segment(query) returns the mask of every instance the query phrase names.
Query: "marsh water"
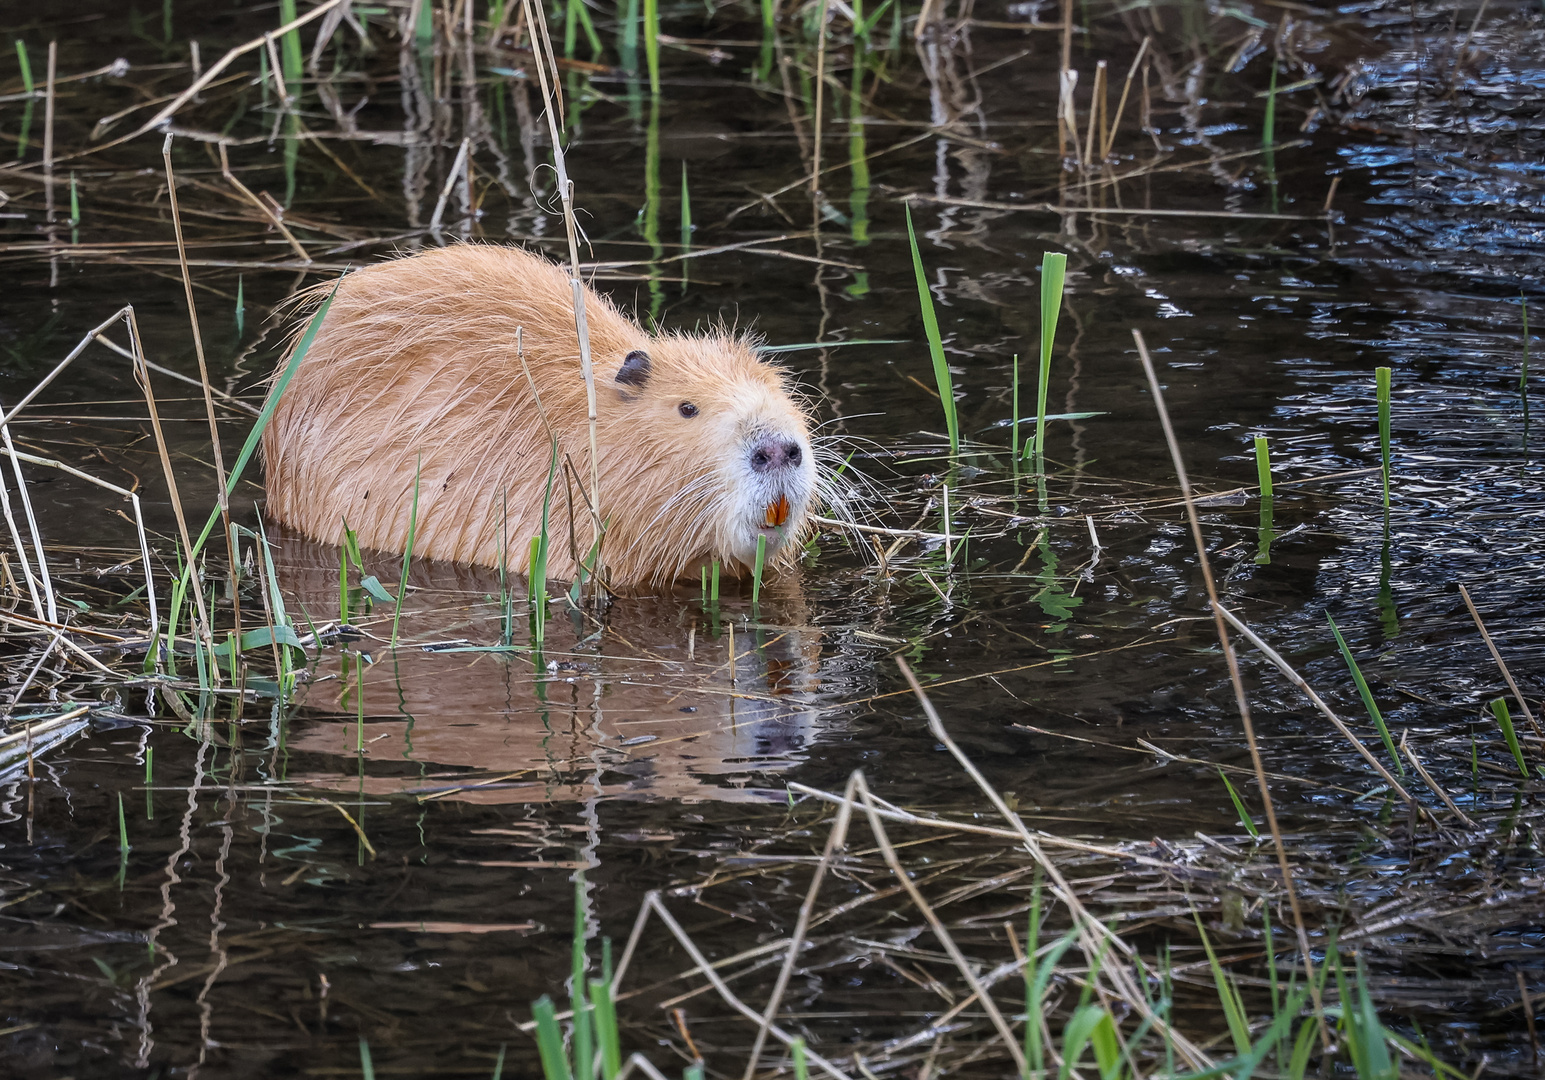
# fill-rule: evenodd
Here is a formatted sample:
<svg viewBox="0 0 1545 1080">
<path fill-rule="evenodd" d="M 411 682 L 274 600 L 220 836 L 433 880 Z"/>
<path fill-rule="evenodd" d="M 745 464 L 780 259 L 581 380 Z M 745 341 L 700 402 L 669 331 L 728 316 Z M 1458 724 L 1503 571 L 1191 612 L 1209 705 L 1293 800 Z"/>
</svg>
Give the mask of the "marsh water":
<svg viewBox="0 0 1545 1080">
<path fill-rule="evenodd" d="M 1158 368 L 1225 599 L 1377 750 L 1380 746 L 1325 617 L 1337 620 L 1389 725 L 1479 827 L 1441 851 L 1302 694 L 1246 648 L 1241 660 L 1283 831 L 1312 872 L 1304 886 L 1345 930 L 1369 929 L 1363 953 L 1380 1005 L 1466 1070 L 1531 1074 L 1520 989 L 1545 984 L 1539 777 L 1520 779 L 1487 704 L 1508 691 L 1455 586 L 1464 583 L 1536 714 L 1545 659 L 1545 398 L 1526 365 L 1525 311 L 1545 326 L 1545 25 L 1539 5 L 1080 5 L 1071 44 L 1080 140 L 1098 63 L 1107 62 L 1110 151 L 1091 164 L 1057 127 L 1059 35 L 1055 4 L 968 2 L 918 41 L 913 9 L 885 10 L 856 48 L 848 27 L 819 61 L 810 27 L 830 4 L 802 7 L 765 54 L 759 14 L 738 5 L 664 7 L 660 93 L 620 68 L 615 12 L 595 8 L 599 62 L 580 27 L 566 77 L 568 163 L 595 288 L 666 328 L 734 323 L 779 346 L 855 485 L 849 513 L 881 534 L 822 529 L 793 575 L 707 603 L 696 584 L 553 620 L 544 654 L 497 650 L 506 614 L 497 573 L 427 563 L 411 566 L 395 650 L 391 609 L 354 590 L 356 635 L 313 641 L 294 695 L 168 699 L 149 681 L 31 681 L 10 722 L 90 701 L 90 726 L 3 776 L 0 805 L 0 1057 L 10 1077 L 355 1075 L 363 1037 L 383 1075 L 489 1075 L 503 1046 L 510 1075 L 535 1075 L 529 1002 L 566 986 L 579 870 L 590 950 L 626 938 L 646 891 L 661 889 L 709 956 L 727 956 L 788 934 L 829 814 L 789 785 L 838 791 L 855 768 L 895 805 L 974 820 L 987 805 L 931 734 L 892 657 L 906 657 L 963 748 L 1036 830 L 1098 844 L 1249 847 L 1218 765 L 1258 816 L 1259 800 L 1166 447 L 1131 332 L 1141 331 Z M 229 464 L 292 326 L 278 306 L 296 290 L 388 254 L 472 239 L 567 254 L 530 55 L 506 39 L 424 51 L 420 3 L 355 4 L 285 110 L 262 49 L 246 53 L 164 126 L 116 144 L 226 52 L 280 25 L 274 5 L 0 7 L 40 86 L 49 40 L 58 41 L 52 187 L 41 170 L 45 102 L 26 98 L 15 60 L 0 62 L 0 282 L 0 401 L 8 409 L 101 321 L 132 304 L 149 360 L 197 379 L 160 150 L 169 129 L 198 313 Z M 178 529 L 130 361 L 95 344 L 9 426 L 17 448 L 142 492 L 157 566 L 175 572 Z M 65 618 L 144 637 L 137 544 L 126 502 L 75 477 L 28 464 L 29 491 Z M 920 976 L 852 949 L 798 983 L 795 1020 L 834 1059 L 895 1039 L 946 1007 Z M 691 1038 L 716 1074 L 738 1071 L 752 1030 L 707 994 L 658 1008 L 690 979 L 627 1005 L 624 1040 L 679 1069 Z M 1016 356 L 1021 417 L 1034 412 L 1042 253 L 1067 253 L 1067 286 L 1049 379 L 1049 427 L 1044 494 L 1009 452 Z M 159 371 L 152 376 L 181 498 L 195 529 L 215 502 L 202 392 Z M 299 630 L 338 621 L 338 551 L 269 529 L 276 578 Z M 937 312 L 967 446 L 951 468 L 907 236 L 907 205 Z M 1092 900 L 1135 926 L 1158 925 L 1175 896 L 1126 894 L 1117 875 Z M 1392 485 L 1383 503 L 1374 369 L 1391 368 Z M 989 842 L 961 834 L 922 852 L 972 881 Z M 670 940 L 649 934 L 636 961 L 650 983 L 689 966 Z M 292 229 L 309 263 L 221 173 L 222 141 L 234 175 Z M 1258 494 L 1254 436 L 1268 438 L 1276 489 L 1267 520 Z M 823 64 L 820 195 L 811 194 L 815 65 Z M 236 495 L 237 520 L 256 530 L 262 478 L 256 463 Z M 17 635 L 5 645 L 12 694 L 37 658 Z M 397 592 L 401 559 L 365 551 L 365 570 Z M 13 610 L 29 613 L 13 550 L 5 572 Z M 429 20 L 438 41 L 464 17 L 454 4 Z M 453 166 L 470 139 L 473 206 Z"/>
</svg>

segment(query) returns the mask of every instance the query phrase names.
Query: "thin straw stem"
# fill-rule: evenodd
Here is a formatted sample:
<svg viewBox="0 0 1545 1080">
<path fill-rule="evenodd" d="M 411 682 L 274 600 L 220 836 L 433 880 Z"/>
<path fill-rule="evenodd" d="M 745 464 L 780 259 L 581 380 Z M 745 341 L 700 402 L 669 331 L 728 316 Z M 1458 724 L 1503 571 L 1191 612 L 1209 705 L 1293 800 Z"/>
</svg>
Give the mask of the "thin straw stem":
<svg viewBox="0 0 1545 1080">
<path fill-rule="evenodd" d="M 1308 980 L 1315 997 L 1315 1011 L 1319 1021 L 1322 1044 L 1329 1048 L 1331 1035 L 1325 1026 L 1318 990 L 1314 986 L 1313 958 L 1303 917 L 1269 787 L 1236 654 L 1229 640 L 1227 626 L 1219 599 L 1183 458 L 1167 412 L 1162 390 L 1141 332 L 1133 328 L 1134 338 L 1175 468 L 1217 633 L 1226 662 L 1262 800 L 1264 812 L 1275 850 L 1283 883 L 1294 918 L 1296 934 Z"/>
</svg>

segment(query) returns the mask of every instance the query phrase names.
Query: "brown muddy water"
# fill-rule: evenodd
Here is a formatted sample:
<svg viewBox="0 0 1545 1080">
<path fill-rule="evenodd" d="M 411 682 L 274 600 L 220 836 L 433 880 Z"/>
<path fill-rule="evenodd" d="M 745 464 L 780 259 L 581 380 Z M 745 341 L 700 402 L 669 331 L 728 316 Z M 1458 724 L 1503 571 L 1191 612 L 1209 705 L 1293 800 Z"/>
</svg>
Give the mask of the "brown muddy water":
<svg viewBox="0 0 1545 1080">
<path fill-rule="evenodd" d="M 892 656 L 915 667 L 956 739 L 1036 831 L 1099 850 L 1060 850 L 1085 902 L 1149 956 L 1168 941 L 1178 968 L 1202 959 L 1189 909 L 1199 910 L 1250 994 L 1264 994 L 1261 911 L 1288 937 L 1274 861 L 1241 827 L 1218 765 L 1260 822 L 1260 800 L 1133 330 L 1151 347 L 1194 482 L 1224 601 L 1273 644 L 1391 768 L 1325 620 L 1341 626 L 1395 740 L 1405 739 L 1454 811 L 1401 758 L 1419 817 L 1256 651 L 1241 651 L 1255 724 L 1317 951 L 1334 931 L 1358 954 L 1386 1022 L 1469 1072 L 1534 1075 L 1525 1005 L 1545 993 L 1542 747 L 1455 590 L 1466 584 L 1535 717 L 1545 685 L 1545 476 L 1523 386 L 1524 310 L 1545 326 L 1545 24 L 1539 4 L 1077 4 L 1071 47 L 1078 140 L 1057 132 L 1058 5 L 967 1 L 917 40 L 915 8 L 885 8 L 857 51 L 846 4 L 783 5 L 765 76 L 759 12 L 711 2 L 664 7 L 661 93 L 625 73 L 615 10 L 597 6 L 598 64 L 580 25 L 566 82 L 570 168 L 597 288 L 671 328 L 728 320 L 778 345 L 881 341 L 783 352 L 855 482 L 849 513 L 871 528 L 948 533 L 949 539 L 823 529 L 793 576 L 707 604 L 695 585 L 555 619 L 543 657 L 505 649 L 498 574 L 415 563 L 395 649 L 382 603 L 338 637 L 338 551 L 272 532 L 274 573 L 308 658 L 296 692 L 278 703 L 267 646 L 255 653 L 245 699 L 138 675 L 144 656 L 77 633 L 112 678 L 14 618 L 4 624 L 7 730 L 89 705 L 65 742 L 6 758 L 0 793 L 0 1072 L 17 1077 L 358 1075 L 362 1037 L 382 1075 L 445 1075 L 536 1074 L 529 1002 L 566 991 L 578 869 L 593 964 L 655 889 L 714 960 L 787 937 L 830 822 L 829 807 L 790 785 L 838 792 L 855 768 L 894 805 L 992 825 L 991 807 L 929 732 Z M 132 304 L 150 361 L 197 379 L 160 152 L 170 130 L 194 288 L 229 463 L 290 327 L 275 307 L 296 290 L 390 253 L 469 239 L 565 251 L 540 103 L 512 37 L 460 39 L 463 7 L 357 3 L 315 55 L 285 109 L 265 49 L 245 53 L 164 124 L 125 140 L 229 50 L 280 25 L 276 4 L 3 5 L 5 39 L 24 41 L 38 93 L 29 97 L 9 45 L 0 71 L 0 401 L 8 410 L 97 324 Z M 787 993 L 781 1019 L 857 1074 L 918 1076 L 930 1045 L 960 1075 L 1008 1075 L 1007 1057 L 968 1054 L 992 1029 L 959 1003 L 924 922 L 859 862 L 826 887 L 835 914 Z M 164 606 L 178 535 L 143 399 L 124 356 L 95 343 L 9 427 L 15 447 L 142 493 Z M 21 465 L 59 598 L 57 621 L 143 641 L 147 614 L 128 504 L 72 475 Z M 634 957 L 622 1037 L 674 1072 L 699 1052 L 714 1075 L 738 1075 L 755 1031 L 702 986 L 681 948 L 654 924 Z M 1029 868 L 981 834 L 899 829 L 908 866 L 982 965 L 1012 957 L 1001 926 L 1025 918 Z M 1044 503 L 1008 451 L 1015 355 L 1024 414 L 1033 413 L 1042 252 L 1066 252 L 1069 279 L 1049 383 L 1051 421 Z M 208 428 L 197 388 L 152 373 L 182 499 L 195 529 L 214 503 Z M 949 470 L 902 209 L 909 198 L 969 444 Z M 828 10 L 819 197 L 810 194 L 816 22 Z M 1374 371 L 1392 368 L 1392 492 L 1383 509 Z M 1268 437 L 1277 488 L 1268 525 L 1255 486 L 1254 436 Z M 48 42 L 58 41 L 51 188 L 43 170 Z M 8 539 L 4 615 L 36 616 Z M 222 143 L 235 176 L 287 224 L 308 262 L 220 172 Z M 1524 780 L 1487 705 L 1501 696 L 1519 723 Z M 1109 154 L 1102 121 L 1089 137 L 1089 87 L 1108 63 Z M 745 962 L 735 987 L 760 1009 L 776 969 Z M 262 492 L 256 468 L 238 491 L 237 520 L 256 530 Z M 1200 994 L 1186 1020 L 1199 1042 L 1226 1031 Z M 396 593 L 401 559 L 366 551 L 365 568 Z M 470 139 L 473 201 L 452 166 Z M 527 643 L 524 597 L 516 598 L 513 643 Z M 1270 99 L 1275 148 L 1261 148 Z"/>
</svg>

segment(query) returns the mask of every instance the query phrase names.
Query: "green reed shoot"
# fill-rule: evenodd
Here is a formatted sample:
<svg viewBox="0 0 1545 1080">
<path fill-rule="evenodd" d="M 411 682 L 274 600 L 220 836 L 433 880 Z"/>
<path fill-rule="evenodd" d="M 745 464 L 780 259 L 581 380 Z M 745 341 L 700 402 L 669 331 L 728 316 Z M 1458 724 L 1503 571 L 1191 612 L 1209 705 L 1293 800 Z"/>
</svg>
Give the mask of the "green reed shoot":
<svg viewBox="0 0 1545 1080">
<path fill-rule="evenodd" d="M 340 546 L 339 593 L 339 627 L 349 624 L 349 604 L 347 574 L 347 550 Z"/>
<path fill-rule="evenodd" d="M 693 230 L 689 187 L 687 162 L 681 161 L 681 247 L 683 255 L 691 250 L 691 241 Z"/>
<path fill-rule="evenodd" d="M 630 73 L 637 73 L 637 51 L 639 31 L 639 0 L 625 0 L 620 6 L 620 34 L 618 48 L 622 69 Z"/>
<path fill-rule="evenodd" d="M 1383 493 L 1384 506 L 1387 512 L 1390 505 L 1391 459 L 1390 437 L 1391 433 L 1390 414 L 1391 368 L 1379 366 L 1376 370 L 1379 433 L 1382 467 Z"/>
<path fill-rule="evenodd" d="M 395 648 L 398 641 L 398 630 L 402 605 L 405 598 L 412 555 L 416 538 L 422 461 L 421 454 L 417 457 L 408 528 L 399 584 L 399 590 L 395 600 L 390 645 Z"/>
<path fill-rule="evenodd" d="M 1274 503 L 1268 441 L 1264 436 L 1254 436 L 1254 447 L 1260 492 L 1260 520 L 1258 528 L 1258 552 L 1255 558 L 1256 564 L 1265 565 L 1270 563 L 1270 546 L 1275 537 L 1273 525 L 1273 513 Z"/>
<path fill-rule="evenodd" d="M 1260 834 L 1245 806 L 1242 799 L 1220 767 L 1218 773 L 1233 804 L 1240 823 L 1255 841 L 1260 839 Z"/>
<path fill-rule="evenodd" d="M 704 1066 L 700 1063 L 695 1063 L 683 1071 L 683 1080 L 704 1080 Z"/>
<path fill-rule="evenodd" d="M 1519 385 L 1519 391 L 1524 403 L 1527 412 L 1527 389 L 1530 357 L 1529 350 L 1529 332 L 1526 297 L 1520 292 L 1521 317 L 1522 325 L 1522 361 Z"/>
<path fill-rule="evenodd" d="M 244 292 L 244 275 L 238 275 L 238 286 L 235 304 L 235 319 L 237 338 L 243 337 L 244 332 L 245 307 Z"/>
<path fill-rule="evenodd" d="M 30 65 L 29 55 L 24 41 L 18 38 L 15 43 L 24 88 L 27 96 L 17 143 L 16 161 L 23 160 L 27 149 L 34 107 L 35 85 Z"/>
<path fill-rule="evenodd" d="M 1253 440 L 1260 496 L 1263 500 L 1272 499 L 1273 493 L 1271 467 L 1269 453 L 1268 439 L 1263 436 L 1255 436 Z"/>
<path fill-rule="evenodd" d="M 1275 101 L 1277 90 L 1277 66 L 1274 58 L 1271 70 L 1263 123 L 1262 146 L 1270 149 L 1275 143 Z"/>
<path fill-rule="evenodd" d="M 25 93 L 30 97 L 36 93 L 35 85 L 30 65 L 29 55 L 24 41 L 19 38 L 14 41 Z"/>
<path fill-rule="evenodd" d="M 540 534 L 531 540 L 528 567 L 528 592 L 531 612 L 533 643 L 539 648 L 545 641 L 545 629 L 547 617 L 547 571 L 549 552 L 549 521 L 552 492 L 555 480 L 558 455 L 558 446 L 555 438 L 551 445 L 550 467 L 544 491 Z"/>
<path fill-rule="evenodd" d="M 548 1080 L 572 1080 L 572 1074 L 552 1000 L 547 994 L 533 1002 L 532 1011 L 536 1024 L 536 1034 L 544 1077 Z"/>
<path fill-rule="evenodd" d="M 1037 401 L 1037 418 L 1035 444 L 1036 472 L 1044 474 L 1044 456 L 1047 401 L 1050 375 L 1051 353 L 1062 303 L 1067 259 L 1065 254 L 1048 252 L 1043 254 L 1041 289 L 1041 333 Z"/>
<path fill-rule="evenodd" d="M 616 1017 L 615 1004 L 612 998 L 609 978 L 589 980 L 589 997 L 592 1005 L 596 1042 L 600 1052 L 602 1080 L 614 1080 L 621 1067 L 620 1039 Z"/>
<path fill-rule="evenodd" d="M 281 40 L 281 61 L 287 94 L 294 98 L 299 98 L 301 81 L 303 76 L 303 56 L 299 29 L 286 32 Z M 297 9 L 296 0 L 279 0 L 280 24 L 285 25 L 297 19 Z"/>
<path fill-rule="evenodd" d="M 81 218 L 76 174 L 72 171 L 70 175 L 70 215 L 68 223 L 72 228 L 78 226 Z"/>
<path fill-rule="evenodd" d="M 1327 611 L 1327 619 L 1344 660 L 1348 667 L 1363 703 L 1378 731 L 1388 754 L 1392 760 L 1401 776 L 1406 775 L 1406 771 L 1397 752 L 1390 733 L 1368 685 L 1333 617 Z"/>
<path fill-rule="evenodd" d="M 808 1080 L 809 1076 L 805 1040 L 801 1037 L 796 1037 L 790 1042 L 790 1047 L 796 1080 Z"/>
<path fill-rule="evenodd" d="M 1490 708 L 1500 727 L 1507 745 L 1524 778 L 1529 778 L 1530 774 L 1518 740 L 1515 728 L 1505 699 L 1497 698 L 1490 703 Z"/>
<path fill-rule="evenodd" d="M 710 587 L 709 592 L 710 604 L 717 609 L 719 601 L 720 587 L 720 562 L 716 559 L 712 562 L 710 574 Z"/>
<path fill-rule="evenodd" d="M 567 58 L 573 57 L 577 41 L 578 21 L 579 12 L 582 6 L 582 0 L 564 0 L 564 34 L 563 55 Z"/>
<path fill-rule="evenodd" d="M 959 455 L 959 429 L 951 373 L 943 351 L 942 340 L 910 213 L 910 204 L 905 204 L 905 211 L 908 234 L 921 311 L 938 389 L 944 414 L 952 459 Z"/>
<path fill-rule="evenodd" d="M 766 82 L 770 75 L 774 58 L 776 35 L 776 18 L 777 0 L 760 0 L 763 33 L 760 54 L 754 74 L 757 81 Z"/>
<path fill-rule="evenodd" d="M 1011 460 L 1017 468 L 1019 457 L 1020 394 L 1020 382 L 1019 353 L 1013 354 L 1011 377 Z"/>
<path fill-rule="evenodd" d="M 660 91 L 659 72 L 659 23 L 658 0 L 643 0 L 644 25 L 643 29 L 645 51 L 651 94 L 657 97 Z"/>
<path fill-rule="evenodd" d="M 119 846 L 120 852 L 127 853 L 130 849 L 127 834 L 126 820 L 122 795 L 120 791 L 117 795 L 118 808 Z"/>
<path fill-rule="evenodd" d="M 757 548 L 753 570 L 753 586 L 752 601 L 753 605 L 758 604 L 762 585 L 766 554 L 766 534 L 758 534 Z"/>
</svg>

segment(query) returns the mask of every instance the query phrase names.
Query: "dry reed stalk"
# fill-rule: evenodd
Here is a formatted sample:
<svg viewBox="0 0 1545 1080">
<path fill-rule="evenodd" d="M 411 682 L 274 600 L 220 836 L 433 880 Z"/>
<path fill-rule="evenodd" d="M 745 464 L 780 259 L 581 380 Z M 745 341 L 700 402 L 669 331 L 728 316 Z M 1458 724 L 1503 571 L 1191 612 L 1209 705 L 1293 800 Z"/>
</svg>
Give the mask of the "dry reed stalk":
<svg viewBox="0 0 1545 1080">
<path fill-rule="evenodd" d="M 48 49 L 46 77 L 44 137 L 42 168 L 46 186 L 49 194 L 50 220 L 52 220 L 52 206 L 54 132 L 56 104 L 57 54 L 57 40 L 51 40 Z"/>
<path fill-rule="evenodd" d="M 431 231 L 438 231 L 451 193 L 464 168 L 470 174 L 470 165 L 469 158 L 471 146 L 471 137 L 465 137 L 461 142 L 459 149 L 440 192 L 428 226 Z"/>
<path fill-rule="evenodd" d="M 1092 966 L 1104 951 L 1100 938 L 1121 953 L 1131 955 L 1131 948 L 1110 929 L 1088 912 L 1057 866 L 1047 857 L 1040 843 L 950 736 L 932 702 L 905 660 L 898 656 L 896 661 L 928 719 L 931 734 L 940 741 L 993 804 L 998 813 L 1014 828 L 1014 834 L 1034 860 L 1043 868 L 1051 882 L 1052 890 L 1068 909 L 1078 934 L 1080 947 Z M 1168 1032 L 1178 1053 L 1195 1069 L 1207 1069 L 1213 1064 L 1201 1049 L 1177 1032 L 1152 1010 L 1145 995 L 1124 965 L 1106 962 L 1099 968 L 1115 991 L 1129 1006 L 1150 1021 L 1158 1032 Z"/>
<path fill-rule="evenodd" d="M 30 559 L 16 523 L 8 491 L 8 486 L 0 473 L 0 510 L 5 518 L 12 540 L 20 562 L 36 618 L 40 622 L 53 622 L 47 616 L 47 611 L 38 590 L 38 580 L 33 573 Z M 7 430 L 1 426 L 0 430 Z"/>
<path fill-rule="evenodd" d="M 564 108 L 561 92 L 556 86 L 558 67 L 542 8 L 531 0 L 522 0 L 531 36 L 544 109 L 547 118 L 570 256 L 570 279 L 582 373 L 586 388 L 591 490 L 589 500 L 592 516 L 592 545 L 597 558 L 591 569 L 591 580 L 598 586 L 603 579 L 600 547 L 604 528 L 600 515 L 599 468 L 596 390 L 585 310 L 584 286 L 580 278 L 578 231 L 573 205 L 573 185 L 568 176 L 559 123 Z"/>
<path fill-rule="evenodd" d="M 284 223 L 281 217 L 277 214 L 234 175 L 229 166 L 225 141 L 220 141 L 218 147 L 222 175 L 244 198 L 258 209 L 284 238 L 302 261 L 309 263 L 313 261 L 306 250 Z M 185 254 L 181 254 L 183 265 L 187 266 Z"/>
<path fill-rule="evenodd" d="M 1093 167 L 1096 161 L 1095 153 L 1096 145 L 1096 122 L 1099 115 L 1103 110 L 1103 97 L 1105 92 L 1107 61 L 1101 59 L 1097 63 L 1091 91 L 1085 146 L 1082 156 L 1085 167 Z"/>
<path fill-rule="evenodd" d="M 756 1070 L 769 1028 L 775 1016 L 799 956 L 824 877 L 838 850 L 845 846 L 859 773 L 855 772 L 849 779 L 837 817 L 829 833 L 824 850 L 815 870 L 804 901 L 800 907 L 796 925 L 788 946 L 788 950 L 765 1009 L 742 1079 L 751 1080 Z"/>
<path fill-rule="evenodd" d="M 270 33 L 264 35 L 264 41 L 269 60 L 270 76 L 274 82 L 281 106 L 281 110 L 287 109 L 291 98 L 283 76 L 281 63 L 276 44 L 275 36 Z"/>
<path fill-rule="evenodd" d="M 159 627 L 153 570 L 148 545 L 148 537 L 144 524 L 141 504 L 137 493 L 103 480 L 65 463 L 8 449 L 7 454 L 17 460 L 56 469 L 120 495 L 129 500 L 134 513 L 134 522 L 136 527 L 145 577 L 146 598 L 148 603 L 150 623 L 149 635 L 152 642 L 156 639 Z"/>
<path fill-rule="evenodd" d="M 1320 992 L 1314 977 L 1314 964 L 1302 911 L 1270 793 L 1264 765 L 1256 738 L 1236 653 L 1230 643 L 1223 609 L 1220 603 L 1183 458 L 1167 412 L 1162 390 L 1141 332 L 1134 328 L 1132 332 L 1147 379 L 1176 472 L 1214 621 L 1215 627 L 1226 662 L 1256 777 L 1284 888 L 1293 914 L 1296 934 L 1319 1027 L 1322 1045 L 1328 1050 L 1331 1044 L 1330 1032 L 1325 1024 Z"/>
<path fill-rule="evenodd" d="M 186 573 L 200 619 L 206 646 L 213 649 L 213 628 L 210 622 L 203 595 L 202 580 L 196 561 L 196 554 L 187 527 L 186 520 L 148 372 L 143 366 L 144 351 L 136 317 L 130 305 L 126 317 L 131 345 L 135 360 L 133 371 L 145 397 L 150 420 L 180 537 L 187 561 Z M 152 643 L 152 652 L 158 652 L 158 647 Z"/>
<path fill-rule="evenodd" d="M 1458 584 L 1458 589 L 1483 639 L 1526 718 L 1534 729 L 1537 737 L 1545 739 L 1545 734 L 1530 708 L 1498 650 L 1464 584 Z"/>
<path fill-rule="evenodd" d="M 176 182 L 171 157 L 173 135 L 168 132 L 163 143 L 162 153 L 167 180 L 169 201 L 182 278 L 210 432 L 217 485 L 217 503 L 221 514 L 229 562 L 228 572 L 234 610 L 234 622 L 240 632 L 240 599 L 236 581 L 239 568 L 228 500 L 227 478 L 204 347 L 194 297 L 176 191 Z"/>
<path fill-rule="evenodd" d="M 11 457 L 14 475 L 18 486 L 18 493 L 33 542 L 37 566 L 39 583 L 42 587 L 45 602 L 39 616 L 45 613 L 50 622 L 58 622 L 57 604 L 47 563 L 40 530 L 38 526 L 28 490 L 11 438 L 8 426 L 0 426 L 0 440 Z M 14 537 L 16 532 L 13 521 L 11 526 Z M 23 551 L 18 540 L 18 553 Z M 9 518 L 9 506 L 6 512 Z"/>
<path fill-rule="evenodd" d="M 1472 829 L 1478 828 L 1475 822 L 1462 812 L 1452 800 L 1446 791 L 1437 784 L 1427 771 L 1417 755 L 1407 744 L 1408 731 L 1402 731 L 1399 747 L 1424 782 L 1465 826 Z"/>
<path fill-rule="evenodd" d="M 1222 616 L 1271 663 L 1305 694 L 1321 713 L 1326 716 L 1339 731 L 1398 796 L 1418 813 L 1426 813 L 1402 785 L 1293 668 L 1273 649 L 1227 608 L 1219 606 Z"/>
<path fill-rule="evenodd" d="M 828 34 L 829 0 L 821 0 L 817 24 L 818 41 L 815 80 L 815 98 L 813 118 L 812 167 L 810 179 L 810 192 L 813 198 L 818 197 L 821 168 L 822 133 L 826 52 Z M 814 208 L 815 228 L 819 231 L 821 216 L 818 203 Z M 923 28 L 923 20 L 920 14 L 918 26 L 920 32 Z"/>
<path fill-rule="evenodd" d="M 1147 52 L 1151 43 L 1151 36 L 1145 36 L 1126 76 L 1113 123 L 1107 129 L 1101 151 L 1101 159 L 1109 158 L 1114 140 L 1122 119 L 1132 84 L 1139 67 Z"/>
</svg>

